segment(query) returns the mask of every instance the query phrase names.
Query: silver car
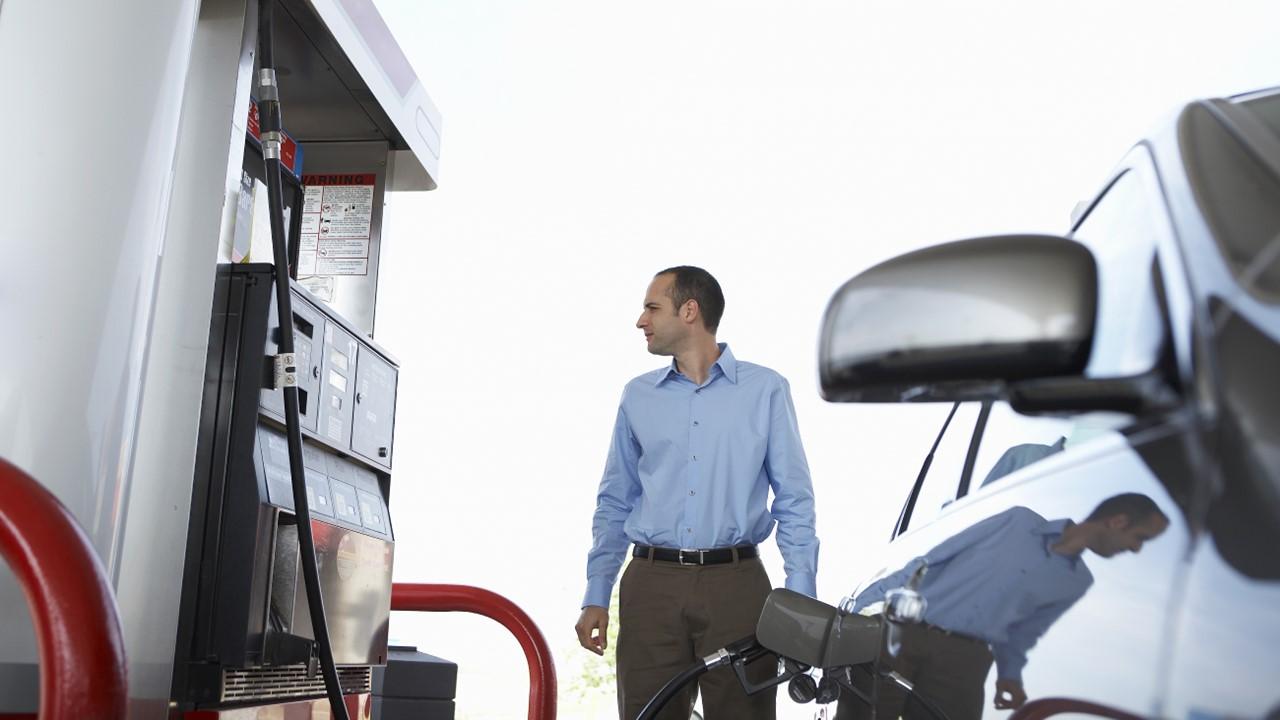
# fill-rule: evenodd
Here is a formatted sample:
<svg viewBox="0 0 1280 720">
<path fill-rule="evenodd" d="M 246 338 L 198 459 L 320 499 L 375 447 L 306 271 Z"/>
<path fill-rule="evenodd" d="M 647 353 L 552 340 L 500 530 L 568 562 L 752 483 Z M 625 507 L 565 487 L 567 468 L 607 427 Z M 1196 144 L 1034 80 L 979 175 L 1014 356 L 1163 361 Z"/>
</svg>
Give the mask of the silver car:
<svg viewBox="0 0 1280 720">
<path fill-rule="evenodd" d="M 863 584 L 848 609 L 874 616 L 890 593 L 914 577 L 925 604 L 919 623 L 903 628 L 877 665 L 848 670 L 838 717 L 1041 717 L 1061 713 L 1116 717 L 1227 718 L 1280 716 L 1280 316 L 1280 90 L 1188 103 L 1159 131 L 1134 146 L 1065 236 L 1009 236 L 964 240 L 906 254 L 863 272 L 840 288 L 829 305 L 823 329 L 820 372 L 824 396 L 832 402 L 935 402 L 952 404 L 943 428 L 925 428 L 934 444 L 902 508 L 881 576 Z"/>
</svg>

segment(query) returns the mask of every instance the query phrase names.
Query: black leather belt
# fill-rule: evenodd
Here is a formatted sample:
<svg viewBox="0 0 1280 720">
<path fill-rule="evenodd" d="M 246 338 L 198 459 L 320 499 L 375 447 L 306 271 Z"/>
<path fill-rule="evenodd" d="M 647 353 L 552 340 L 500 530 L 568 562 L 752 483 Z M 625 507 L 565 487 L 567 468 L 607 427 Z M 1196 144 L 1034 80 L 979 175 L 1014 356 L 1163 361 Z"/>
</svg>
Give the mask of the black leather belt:
<svg viewBox="0 0 1280 720">
<path fill-rule="evenodd" d="M 633 551 L 633 557 L 644 559 L 652 559 L 656 561 L 677 563 L 683 565 L 711 565 L 731 563 L 735 560 L 735 550 L 737 559 L 746 559 L 758 557 L 757 546 L 751 545 L 702 550 L 694 549 L 673 549 L 636 545 Z"/>
</svg>

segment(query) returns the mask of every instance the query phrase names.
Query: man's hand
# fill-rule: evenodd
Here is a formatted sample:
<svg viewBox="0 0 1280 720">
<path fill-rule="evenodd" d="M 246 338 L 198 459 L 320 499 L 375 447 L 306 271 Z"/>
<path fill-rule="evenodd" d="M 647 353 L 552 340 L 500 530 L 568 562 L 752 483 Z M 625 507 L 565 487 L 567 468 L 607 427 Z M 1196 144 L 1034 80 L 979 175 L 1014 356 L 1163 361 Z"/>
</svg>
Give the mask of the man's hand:
<svg viewBox="0 0 1280 720">
<path fill-rule="evenodd" d="M 995 709 L 1018 709 L 1026 702 L 1026 695 L 1020 680 L 1006 679 L 997 679 L 994 705 Z"/>
<path fill-rule="evenodd" d="M 582 647 L 602 656 L 607 646 L 608 611 L 602 607 L 589 605 L 584 607 L 575 628 L 580 643 Z"/>
</svg>

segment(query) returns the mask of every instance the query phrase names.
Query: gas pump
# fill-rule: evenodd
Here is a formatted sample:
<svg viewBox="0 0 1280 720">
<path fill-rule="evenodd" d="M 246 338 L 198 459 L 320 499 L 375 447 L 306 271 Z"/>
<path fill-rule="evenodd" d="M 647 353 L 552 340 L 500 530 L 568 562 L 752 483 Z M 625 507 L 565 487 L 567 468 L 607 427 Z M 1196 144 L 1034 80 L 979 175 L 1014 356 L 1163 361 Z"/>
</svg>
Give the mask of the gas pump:
<svg viewBox="0 0 1280 720">
<path fill-rule="evenodd" d="M 300 151 L 285 157 L 291 138 L 284 133 L 275 51 L 275 1 L 259 0 L 257 101 L 252 105 L 245 157 L 245 179 L 264 177 L 266 193 L 254 192 L 254 204 L 267 200 L 266 223 L 248 222 L 251 238 L 238 237 L 231 263 L 219 266 L 214 297 L 201 426 L 175 666 L 173 706 L 176 710 L 219 708 L 327 694 L 332 717 L 347 718 L 344 696 L 370 693 L 373 666 L 386 664 L 394 538 L 388 509 L 397 370 L 394 360 L 351 322 L 295 281 L 303 258 L 301 239 L 310 236 L 305 275 L 314 279 L 321 261 L 337 255 L 368 274 L 378 173 L 350 172 L 346 184 L 318 183 L 316 190 L 290 183 L 292 203 L 286 215 L 284 174 L 297 178 Z M 268 246 L 272 264 L 244 264 L 261 258 Z"/>
<path fill-rule="evenodd" d="M 26 425 L 21 432 L 0 434 L 0 455 L 32 473 L 65 504 L 87 530 L 118 600 L 127 655 L 130 717 L 237 717 L 262 709 L 270 714 L 295 713 L 294 705 L 327 705 L 325 694 L 364 717 L 371 709 L 372 668 L 386 663 L 395 537 L 391 511 L 398 362 L 374 340 L 385 192 L 436 188 L 441 118 L 370 0 L 278 0 L 271 22 L 259 22 L 258 2 L 183 0 L 169 4 L 130 0 L 110 12 L 91 2 L 73 28 L 47 3 L 5 0 L 0 29 L 6 68 L 53 32 L 64 31 L 57 67 L 84 62 L 85 73 L 63 72 L 54 126 L 66 144 L 28 154 L 9 127 L 1 135 L 6 157 L 25 162 L 30 188 L 68 170 L 67 158 L 80 158 L 86 202 L 110 212 L 67 211 L 68 198 L 27 194 L 28 213 L 3 220 L 4 238 L 31 238 L 29 271 L 2 271 L 4 335 L 30 348 L 0 360 L 0 394 Z M 0 628 L 0 715 L 35 711 L 35 648 L 21 625 L 26 605 L 0 568 L 0 610 L 19 620 Z M 95 107 L 89 118 L 70 113 L 113 72 L 123 80 L 120 104 Z M 3 91 L 25 94 L 28 77 L 5 72 Z M 314 587 L 308 587 L 307 529 L 314 543 Z M 270 118 L 276 101 L 289 111 L 281 128 Z M 269 24 L 274 53 L 257 47 Z M 146 142 L 112 136 L 123 128 Z M 113 55 L 121 37 L 139 38 Z M 280 182 L 271 177 L 266 161 L 276 161 Z M 286 241 L 284 262 L 271 241 Z"/>
</svg>

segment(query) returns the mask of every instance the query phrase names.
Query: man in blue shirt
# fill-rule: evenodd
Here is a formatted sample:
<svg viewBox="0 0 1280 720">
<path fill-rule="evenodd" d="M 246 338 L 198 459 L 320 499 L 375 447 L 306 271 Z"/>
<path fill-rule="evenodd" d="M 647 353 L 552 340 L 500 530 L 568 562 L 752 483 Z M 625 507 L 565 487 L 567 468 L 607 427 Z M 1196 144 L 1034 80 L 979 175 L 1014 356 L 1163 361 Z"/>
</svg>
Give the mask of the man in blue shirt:
<svg viewBox="0 0 1280 720">
<path fill-rule="evenodd" d="M 725 301 L 716 279 L 700 268 L 681 266 L 659 272 L 648 287 L 637 327 L 643 331 L 650 354 L 674 357 L 671 365 L 633 379 L 624 390 L 599 491 L 587 568 L 588 584 L 576 630 L 581 646 L 600 655 L 605 650 L 610 592 L 630 544 L 634 558 L 621 579 L 617 657 L 619 713 L 624 720 L 633 719 L 665 683 L 694 662 L 733 641 L 751 635 L 771 586 L 755 547 L 776 528 L 788 588 L 814 596 L 818 548 L 811 482 L 787 381 L 768 368 L 736 360 L 728 346 L 715 340 Z M 776 694 L 771 690 L 747 697 L 730 670 L 722 668 L 703 675 L 698 684 L 708 718 L 774 719 Z M 669 703 L 662 718 L 688 719 L 696 696 L 692 687 Z"/>
<path fill-rule="evenodd" d="M 1085 594 L 1094 580 L 1081 555 L 1086 549 L 1103 558 L 1140 551 L 1144 543 L 1162 534 L 1170 522 L 1149 496 L 1127 492 L 1103 500 L 1085 520 L 1077 524 L 1068 519 L 1047 520 L 1026 507 L 1015 506 L 971 526 L 858 593 L 853 612 L 885 599 L 886 592 L 903 587 L 922 566 L 926 571 L 918 590 L 927 602 L 923 625 L 905 625 L 899 653 L 889 665 L 915 683 L 916 691 L 933 702 L 953 720 L 981 717 L 984 700 L 983 685 L 993 660 L 997 669 L 995 709 L 1017 709 L 1027 700 L 1021 679 L 1028 652 L 1047 629 Z M 894 687 L 882 682 L 877 717 L 933 717 L 906 700 Z M 871 716 L 863 702 L 842 695 L 837 719 L 845 720 Z"/>
</svg>

